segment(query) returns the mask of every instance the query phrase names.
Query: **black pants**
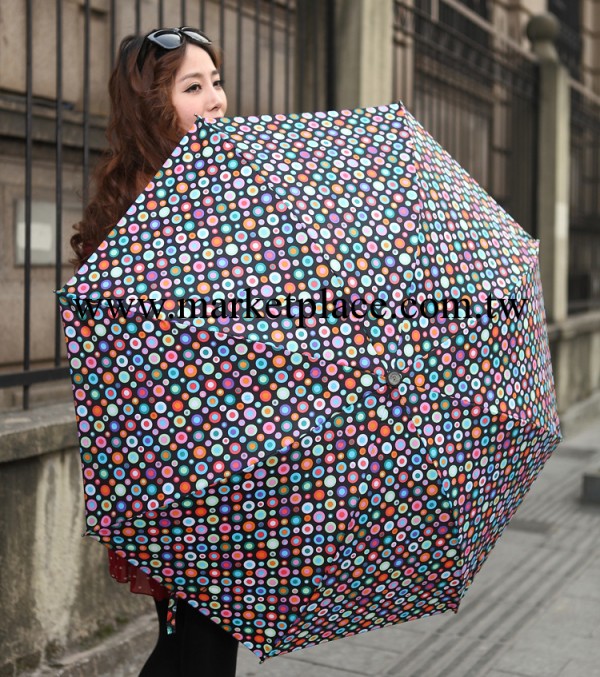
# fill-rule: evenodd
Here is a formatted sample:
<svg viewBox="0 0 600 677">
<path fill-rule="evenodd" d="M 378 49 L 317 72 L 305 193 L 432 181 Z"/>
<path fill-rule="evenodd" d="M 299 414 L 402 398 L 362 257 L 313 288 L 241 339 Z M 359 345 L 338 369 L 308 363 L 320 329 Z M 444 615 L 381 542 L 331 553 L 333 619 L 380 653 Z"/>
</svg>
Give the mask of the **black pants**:
<svg viewBox="0 0 600 677">
<path fill-rule="evenodd" d="M 183 600 L 178 600 L 176 615 L 176 632 L 170 636 L 167 632 L 167 618 L 168 600 L 155 601 L 159 622 L 159 634 L 156 646 L 144 665 L 139 677 L 235 677 L 237 656 L 238 642 L 232 635 L 191 607 Z"/>
</svg>

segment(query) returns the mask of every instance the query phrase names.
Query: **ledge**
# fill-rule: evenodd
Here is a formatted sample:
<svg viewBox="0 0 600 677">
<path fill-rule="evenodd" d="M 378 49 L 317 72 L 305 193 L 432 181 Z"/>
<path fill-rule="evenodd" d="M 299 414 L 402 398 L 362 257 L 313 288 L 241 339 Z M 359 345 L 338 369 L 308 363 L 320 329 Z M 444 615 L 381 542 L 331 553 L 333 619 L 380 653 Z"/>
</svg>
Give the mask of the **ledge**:
<svg viewBox="0 0 600 677">
<path fill-rule="evenodd" d="M 553 341 L 560 340 L 570 340 L 585 334 L 600 332 L 600 311 L 592 311 L 570 317 L 560 322 L 552 324 L 548 326 L 548 332 L 549 340 Z"/>
<path fill-rule="evenodd" d="M 560 426 L 565 440 L 568 440 L 575 436 L 585 427 L 597 421 L 600 416 L 600 391 L 595 391 L 590 397 L 571 406 L 565 413 L 560 415 Z"/>
<path fill-rule="evenodd" d="M 12 95 L 0 91 L 0 136 L 24 141 L 26 130 L 26 103 L 23 95 Z M 49 100 L 42 103 L 38 100 L 32 106 L 31 112 L 33 123 L 32 135 L 34 143 L 44 143 L 56 146 L 56 116 L 55 103 Z M 83 112 L 65 107 L 62 111 L 62 146 L 83 149 Z M 103 151 L 107 146 L 105 132 L 107 121 L 107 116 L 90 113 L 89 118 L 89 136 L 90 150 L 98 152 Z M 64 105 L 69 107 L 69 102 L 64 101 Z"/>
<path fill-rule="evenodd" d="M 0 414 L 0 464 L 36 457 L 62 450 L 79 446 L 73 401 L 21 411 Z"/>
</svg>

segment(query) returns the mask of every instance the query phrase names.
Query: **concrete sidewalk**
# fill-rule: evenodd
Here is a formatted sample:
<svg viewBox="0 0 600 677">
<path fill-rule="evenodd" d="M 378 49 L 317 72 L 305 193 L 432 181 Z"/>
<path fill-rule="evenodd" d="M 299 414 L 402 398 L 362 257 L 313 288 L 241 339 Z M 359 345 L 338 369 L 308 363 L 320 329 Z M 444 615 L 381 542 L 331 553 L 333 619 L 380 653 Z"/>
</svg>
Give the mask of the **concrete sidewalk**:
<svg viewBox="0 0 600 677">
<path fill-rule="evenodd" d="M 238 677 L 305 677 L 512 677 L 600 677 L 600 507 L 583 505 L 580 500 L 583 472 L 600 467 L 600 421 L 569 437 L 551 458 L 475 580 L 456 615 L 449 613 L 377 630 L 270 659 L 260 666 L 258 658 L 242 645 L 238 654 Z M 36 675 L 136 677 L 156 640 L 156 619 L 148 615 L 92 651 L 69 657 L 51 671 L 37 672 Z"/>
</svg>

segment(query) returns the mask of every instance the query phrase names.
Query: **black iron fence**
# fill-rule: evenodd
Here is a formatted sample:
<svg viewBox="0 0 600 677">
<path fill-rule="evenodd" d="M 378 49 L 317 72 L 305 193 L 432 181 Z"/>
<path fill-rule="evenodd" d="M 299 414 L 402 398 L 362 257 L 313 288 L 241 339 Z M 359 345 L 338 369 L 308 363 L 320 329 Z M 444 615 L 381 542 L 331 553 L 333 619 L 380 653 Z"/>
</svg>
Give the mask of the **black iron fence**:
<svg viewBox="0 0 600 677">
<path fill-rule="evenodd" d="M 60 288 L 73 272 L 68 240 L 89 196 L 91 171 L 105 144 L 104 132 L 108 111 L 107 85 L 121 39 L 129 33 L 142 34 L 161 26 L 193 25 L 204 29 L 221 48 L 225 58 L 221 71 L 228 97 L 228 115 L 243 115 L 291 111 L 297 104 L 310 106 L 306 85 L 297 91 L 298 78 L 303 79 L 301 51 L 314 35 L 322 34 L 319 11 L 303 12 L 299 22 L 295 0 L 118 0 L 27 0 L 14 6 L 16 26 L 24 26 L 24 35 L 10 35 L 6 21 L 0 31 L 5 57 L 10 53 L 12 67 L 2 67 L 0 75 L 0 154 L 6 164 L 15 166 L 16 181 L 4 199 L 0 191 L 0 212 L 8 217 L 0 235 L 0 283 L 12 292 L 0 300 L 4 321 L 0 351 L 0 408 L 18 404 L 29 408 L 31 385 L 68 378 L 62 329 L 50 290 Z M 313 59 L 313 101 L 326 100 L 327 69 Z"/>
<path fill-rule="evenodd" d="M 490 24 L 488 2 L 459 3 L 453 0 L 395 0 L 395 68 L 394 81 L 396 98 L 402 99 L 429 131 L 494 198 L 530 233 L 536 235 L 535 192 L 536 183 L 538 75 L 536 62 L 529 53 Z"/>
<path fill-rule="evenodd" d="M 574 313 L 600 308 L 600 97 L 594 96 L 575 81 L 571 81 L 571 128 L 570 203 L 569 207 L 570 219 L 569 242 L 569 312 Z"/>
</svg>

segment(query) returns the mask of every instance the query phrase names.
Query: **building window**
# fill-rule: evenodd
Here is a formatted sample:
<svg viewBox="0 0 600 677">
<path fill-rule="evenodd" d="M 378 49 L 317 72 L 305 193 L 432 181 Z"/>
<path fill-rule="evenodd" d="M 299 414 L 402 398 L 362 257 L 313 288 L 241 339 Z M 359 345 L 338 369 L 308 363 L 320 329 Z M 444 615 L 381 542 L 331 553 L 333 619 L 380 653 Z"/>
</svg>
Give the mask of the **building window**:
<svg viewBox="0 0 600 677">
<path fill-rule="evenodd" d="M 580 18 L 581 14 L 581 0 L 548 0 L 548 10 L 557 17 L 560 23 L 560 32 L 556 44 L 558 52 L 562 62 L 569 70 L 572 77 L 579 80 L 581 76 L 582 39 Z"/>
</svg>

